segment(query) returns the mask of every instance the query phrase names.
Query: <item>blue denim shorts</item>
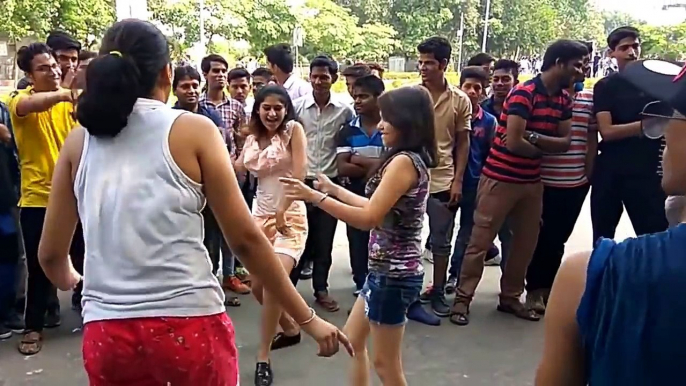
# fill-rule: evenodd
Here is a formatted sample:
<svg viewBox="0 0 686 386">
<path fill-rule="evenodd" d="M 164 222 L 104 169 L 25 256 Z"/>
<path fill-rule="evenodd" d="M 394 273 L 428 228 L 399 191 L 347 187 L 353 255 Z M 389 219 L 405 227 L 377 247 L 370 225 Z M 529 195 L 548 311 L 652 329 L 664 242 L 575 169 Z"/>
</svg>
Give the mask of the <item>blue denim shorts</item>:
<svg viewBox="0 0 686 386">
<path fill-rule="evenodd" d="M 406 313 L 410 305 L 418 299 L 423 285 L 423 273 L 415 276 L 400 278 L 394 278 L 382 274 L 371 272 L 368 275 L 360 295 L 365 300 L 365 313 L 370 322 L 381 325 L 398 326 L 403 325 L 407 322 Z"/>
</svg>

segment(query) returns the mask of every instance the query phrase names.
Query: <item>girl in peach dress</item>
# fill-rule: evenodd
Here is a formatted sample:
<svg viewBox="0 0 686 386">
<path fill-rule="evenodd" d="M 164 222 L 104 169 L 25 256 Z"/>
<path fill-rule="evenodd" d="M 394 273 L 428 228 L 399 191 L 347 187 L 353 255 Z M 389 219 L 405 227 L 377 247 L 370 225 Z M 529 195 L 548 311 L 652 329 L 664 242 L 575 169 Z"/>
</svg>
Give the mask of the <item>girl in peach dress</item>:
<svg viewBox="0 0 686 386">
<path fill-rule="evenodd" d="M 292 102 L 285 89 L 279 86 L 266 86 L 256 96 L 250 122 L 251 135 L 247 137 L 242 153 L 237 162 L 236 170 L 246 170 L 256 175 L 258 182 L 256 200 L 253 206 L 253 218 L 273 245 L 276 254 L 280 260 L 285 271 L 289 274 L 304 252 L 308 229 L 306 207 L 304 202 L 286 199 L 279 178 L 288 177 L 304 180 L 307 165 L 306 152 L 306 137 L 302 126 L 297 121 Z M 262 282 L 253 280 L 252 287 L 254 295 L 263 306 L 261 334 L 261 343 L 258 351 L 254 385 L 263 386 L 271 385 L 273 381 L 270 359 L 270 348 L 279 323 L 283 327 L 282 339 L 299 340 L 300 335 L 298 327 L 282 310 L 272 295 L 263 290 Z"/>
</svg>

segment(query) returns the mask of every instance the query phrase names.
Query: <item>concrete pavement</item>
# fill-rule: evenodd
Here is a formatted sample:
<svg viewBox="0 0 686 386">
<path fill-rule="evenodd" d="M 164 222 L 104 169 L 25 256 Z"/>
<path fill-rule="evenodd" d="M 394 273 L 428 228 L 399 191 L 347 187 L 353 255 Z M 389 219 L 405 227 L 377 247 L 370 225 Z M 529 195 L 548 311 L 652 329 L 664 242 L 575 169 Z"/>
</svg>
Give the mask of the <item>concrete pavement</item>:
<svg viewBox="0 0 686 386">
<path fill-rule="evenodd" d="M 441 327 L 430 327 L 412 323 L 408 324 L 404 345 L 404 362 L 409 385 L 445 386 L 520 386 L 533 385 L 534 372 L 540 356 L 543 334 L 543 323 L 530 323 L 496 312 L 499 272 L 498 267 L 488 267 L 471 309 L 471 324 L 466 327 L 457 327 L 445 320 Z M 16 350 L 17 337 L 0 343 L 0 386 L 82 386 L 88 384 L 82 365 L 80 346 L 81 336 L 79 318 L 69 308 L 68 294 L 62 292 L 63 324 L 59 329 L 47 331 L 43 352 L 33 357 L 22 357 Z M 316 357 L 316 345 L 307 337 L 301 345 L 274 353 L 272 357 L 276 386 L 348 386 L 347 373 L 349 361 L 344 353 L 328 360 Z M 241 385 L 251 385 L 254 371 L 254 356 L 257 349 L 260 308 L 250 296 L 243 296 L 243 306 L 228 311 L 236 326 L 238 347 L 240 352 Z M 347 317 L 346 310 L 353 304 L 352 287 L 344 226 L 339 224 L 334 247 L 334 266 L 331 273 L 331 294 L 341 302 L 341 311 L 334 314 L 319 313 L 337 325 L 343 326 Z M 591 244 L 590 210 L 587 202 L 566 250 L 572 252 L 587 249 Z M 618 240 L 633 235 L 631 226 L 625 214 L 617 231 Z M 300 293 L 309 301 L 313 300 L 310 281 L 306 281 L 299 284 Z M 428 283 L 431 266 L 426 263 Z"/>
</svg>

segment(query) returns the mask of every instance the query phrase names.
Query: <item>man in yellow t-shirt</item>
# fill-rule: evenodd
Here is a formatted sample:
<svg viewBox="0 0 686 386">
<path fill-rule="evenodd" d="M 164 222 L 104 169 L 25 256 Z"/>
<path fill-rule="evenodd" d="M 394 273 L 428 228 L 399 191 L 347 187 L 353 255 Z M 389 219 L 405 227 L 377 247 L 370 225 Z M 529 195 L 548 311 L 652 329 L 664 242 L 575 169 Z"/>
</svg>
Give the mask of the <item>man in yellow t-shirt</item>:
<svg viewBox="0 0 686 386">
<path fill-rule="evenodd" d="M 42 43 L 34 43 L 19 49 L 17 56 L 17 65 L 32 80 L 33 86 L 25 90 L 17 91 L 11 95 L 9 106 L 19 158 L 21 177 L 20 220 L 24 240 L 28 272 L 27 295 L 25 318 L 26 330 L 23 338 L 19 345 L 19 351 L 26 355 L 33 355 L 42 349 L 42 331 L 46 321 L 45 317 L 48 306 L 48 299 L 53 288 L 40 266 L 38 259 L 38 249 L 51 186 L 52 175 L 61 148 L 68 134 L 76 124 L 73 115 L 73 104 L 76 93 L 69 89 L 61 88 L 61 70 L 48 46 Z M 51 325 L 56 327 L 59 323 L 58 317 Z M 73 79 L 73 74 L 68 74 L 69 79 Z"/>
</svg>

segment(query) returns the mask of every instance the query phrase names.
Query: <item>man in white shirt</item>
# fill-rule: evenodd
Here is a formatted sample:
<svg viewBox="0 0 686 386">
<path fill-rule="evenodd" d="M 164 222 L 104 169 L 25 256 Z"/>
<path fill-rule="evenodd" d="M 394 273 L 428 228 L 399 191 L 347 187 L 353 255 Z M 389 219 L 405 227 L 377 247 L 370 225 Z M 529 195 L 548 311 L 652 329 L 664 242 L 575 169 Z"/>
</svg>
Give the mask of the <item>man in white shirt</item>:
<svg viewBox="0 0 686 386">
<path fill-rule="evenodd" d="M 334 97 L 331 92 L 331 87 L 338 79 L 338 64 L 327 56 L 318 56 L 310 64 L 310 81 L 313 86 L 313 91 L 294 102 L 294 107 L 306 133 L 308 168 L 305 182 L 311 186 L 319 173 L 324 174 L 338 184 L 338 171 L 336 162 L 337 152 L 336 139 L 341 127 L 353 117 L 353 110 L 349 104 Z M 312 283 L 316 302 L 327 311 L 336 312 L 339 308 L 338 303 L 328 294 L 328 279 L 332 261 L 332 251 L 337 219 L 313 205 L 307 205 L 309 231 L 305 251 L 299 263 L 291 272 L 291 280 L 296 284 L 308 262 L 313 262 Z"/>
<path fill-rule="evenodd" d="M 291 48 L 288 44 L 282 43 L 267 47 L 264 51 L 267 61 L 267 65 L 274 75 L 278 84 L 284 87 L 287 91 L 291 99 L 294 100 L 309 94 L 312 92 L 312 86 L 307 82 L 293 73 L 294 67 L 294 59 L 291 52 Z"/>
</svg>

